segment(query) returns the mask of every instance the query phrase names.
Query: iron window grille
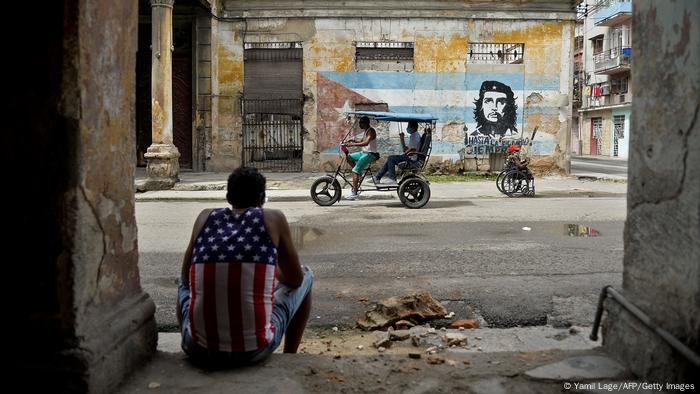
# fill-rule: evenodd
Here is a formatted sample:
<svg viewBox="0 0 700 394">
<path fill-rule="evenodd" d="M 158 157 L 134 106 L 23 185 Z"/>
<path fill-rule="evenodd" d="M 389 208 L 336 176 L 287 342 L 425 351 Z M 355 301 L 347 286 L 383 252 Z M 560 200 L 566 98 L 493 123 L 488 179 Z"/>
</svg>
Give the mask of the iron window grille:
<svg viewBox="0 0 700 394">
<path fill-rule="evenodd" d="M 523 63 L 524 53 L 524 43 L 470 43 L 467 62 L 471 64 L 519 64 Z"/>
</svg>

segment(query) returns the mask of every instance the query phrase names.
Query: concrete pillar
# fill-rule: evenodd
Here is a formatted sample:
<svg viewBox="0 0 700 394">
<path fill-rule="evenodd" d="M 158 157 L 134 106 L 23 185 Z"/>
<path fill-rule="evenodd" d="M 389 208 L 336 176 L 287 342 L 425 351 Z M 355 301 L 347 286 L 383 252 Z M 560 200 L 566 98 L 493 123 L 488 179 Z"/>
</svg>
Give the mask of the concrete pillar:
<svg viewBox="0 0 700 394">
<path fill-rule="evenodd" d="M 633 8 L 632 86 L 634 99 L 630 136 L 628 208 L 624 239 L 623 295 L 649 316 L 654 324 L 667 331 L 695 352 L 700 354 L 700 178 L 697 174 L 700 162 L 700 3 L 696 0 L 678 0 L 671 5 L 653 0 L 635 0 Z M 697 368 L 631 315 L 611 301 L 607 301 L 609 315 L 604 340 L 605 348 L 625 362 L 642 381 L 677 383 L 695 383 L 695 390 L 700 379 Z"/>
<path fill-rule="evenodd" d="M 9 342 L 12 378 L 26 387 L 20 391 L 74 393 L 112 393 L 127 374 L 143 365 L 155 351 L 157 335 L 154 317 L 155 304 L 139 285 L 137 238 L 134 195 L 135 153 L 135 73 L 138 19 L 138 1 L 86 0 L 65 0 L 47 3 L 34 17 L 41 30 L 21 35 L 9 50 L 23 60 L 16 67 L 7 88 L 19 92 L 9 107 L 6 137 L 11 138 L 6 146 L 16 147 L 9 152 L 11 163 L 20 163 L 22 168 L 9 183 L 21 191 L 10 196 L 7 223 L 14 223 L 6 243 L 25 253 L 6 276 L 13 300 L 9 304 L 12 336 Z"/>
<path fill-rule="evenodd" d="M 147 160 L 147 170 L 148 178 L 144 187 L 148 190 L 171 189 L 178 180 L 180 152 L 173 143 L 172 75 L 172 13 L 174 0 L 151 0 L 152 12 L 152 130 L 152 143 L 144 156 Z"/>
</svg>

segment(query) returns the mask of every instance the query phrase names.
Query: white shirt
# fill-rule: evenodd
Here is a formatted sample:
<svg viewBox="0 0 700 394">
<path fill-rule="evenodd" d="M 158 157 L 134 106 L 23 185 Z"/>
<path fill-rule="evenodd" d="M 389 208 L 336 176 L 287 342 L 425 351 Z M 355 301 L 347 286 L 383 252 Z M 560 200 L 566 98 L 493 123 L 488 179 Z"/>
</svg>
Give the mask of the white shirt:
<svg viewBox="0 0 700 394">
<path fill-rule="evenodd" d="M 421 137 L 420 133 L 417 131 L 409 135 L 409 139 L 408 148 L 411 149 L 415 149 L 416 151 L 420 151 L 420 147 Z M 418 155 L 414 154 L 410 155 L 411 160 L 415 161 L 418 159 Z"/>
<path fill-rule="evenodd" d="M 374 139 L 370 141 L 368 145 L 362 147 L 362 151 L 368 153 L 374 153 L 378 152 L 377 147 L 377 141 L 376 136 Z M 368 128 L 365 132 L 362 140 L 366 139 L 371 128 Z"/>
</svg>

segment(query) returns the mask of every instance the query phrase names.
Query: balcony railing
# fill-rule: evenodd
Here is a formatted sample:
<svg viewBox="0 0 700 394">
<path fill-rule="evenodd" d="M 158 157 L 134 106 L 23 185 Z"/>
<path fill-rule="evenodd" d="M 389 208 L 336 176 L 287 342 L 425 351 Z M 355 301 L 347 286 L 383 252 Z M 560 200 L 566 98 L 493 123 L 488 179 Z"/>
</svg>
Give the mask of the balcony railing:
<svg viewBox="0 0 700 394">
<path fill-rule="evenodd" d="M 597 97 L 584 97 L 585 102 L 585 106 L 583 107 L 589 108 L 606 106 L 611 104 L 609 97 L 610 96 L 601 96 Z"/>
<path fill-rule="evenodd" d="M 611 106 L 625 104 L 632 102 L 632 96 L 628 93 L 623 94 L 615 94 L 595 97 L 591 96 L 583 96 L 583 108 L 587 108 L 589 109 L 598 107 Z"/>
<path fill-rule="evenodd" d="M 610 49 L 594 55 L 595 72 L 599 74 L 613 74 L 620 71 L 628 70 L 631 63 L 631 47 L 619 47 Z"/>
</svg>

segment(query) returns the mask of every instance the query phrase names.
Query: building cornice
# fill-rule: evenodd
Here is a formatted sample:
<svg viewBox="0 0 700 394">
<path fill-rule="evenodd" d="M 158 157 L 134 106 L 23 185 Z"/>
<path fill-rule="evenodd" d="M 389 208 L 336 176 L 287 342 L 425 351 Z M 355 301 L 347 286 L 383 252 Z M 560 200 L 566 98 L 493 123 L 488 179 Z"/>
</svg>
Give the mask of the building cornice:
<svg viewBox="0 0 700 394">
<path fill-rule="evenodd" d="M 340 7 L 336 1 L 310 0 L 261 0 L 253 2 L 240 0 L 223 0 L 220 7 L 220 17 L 236 19 L 259 18 L 408 18 L 500 19 L 575 20 L 576 14 L 569 1 L 563 0 L 506 0 L 497 2 L 478 0 L 418 0 L 409 2 L 393 0 L 378 1 L 374 0 L 358 0 L 345 3 Z"/>
</svg>

